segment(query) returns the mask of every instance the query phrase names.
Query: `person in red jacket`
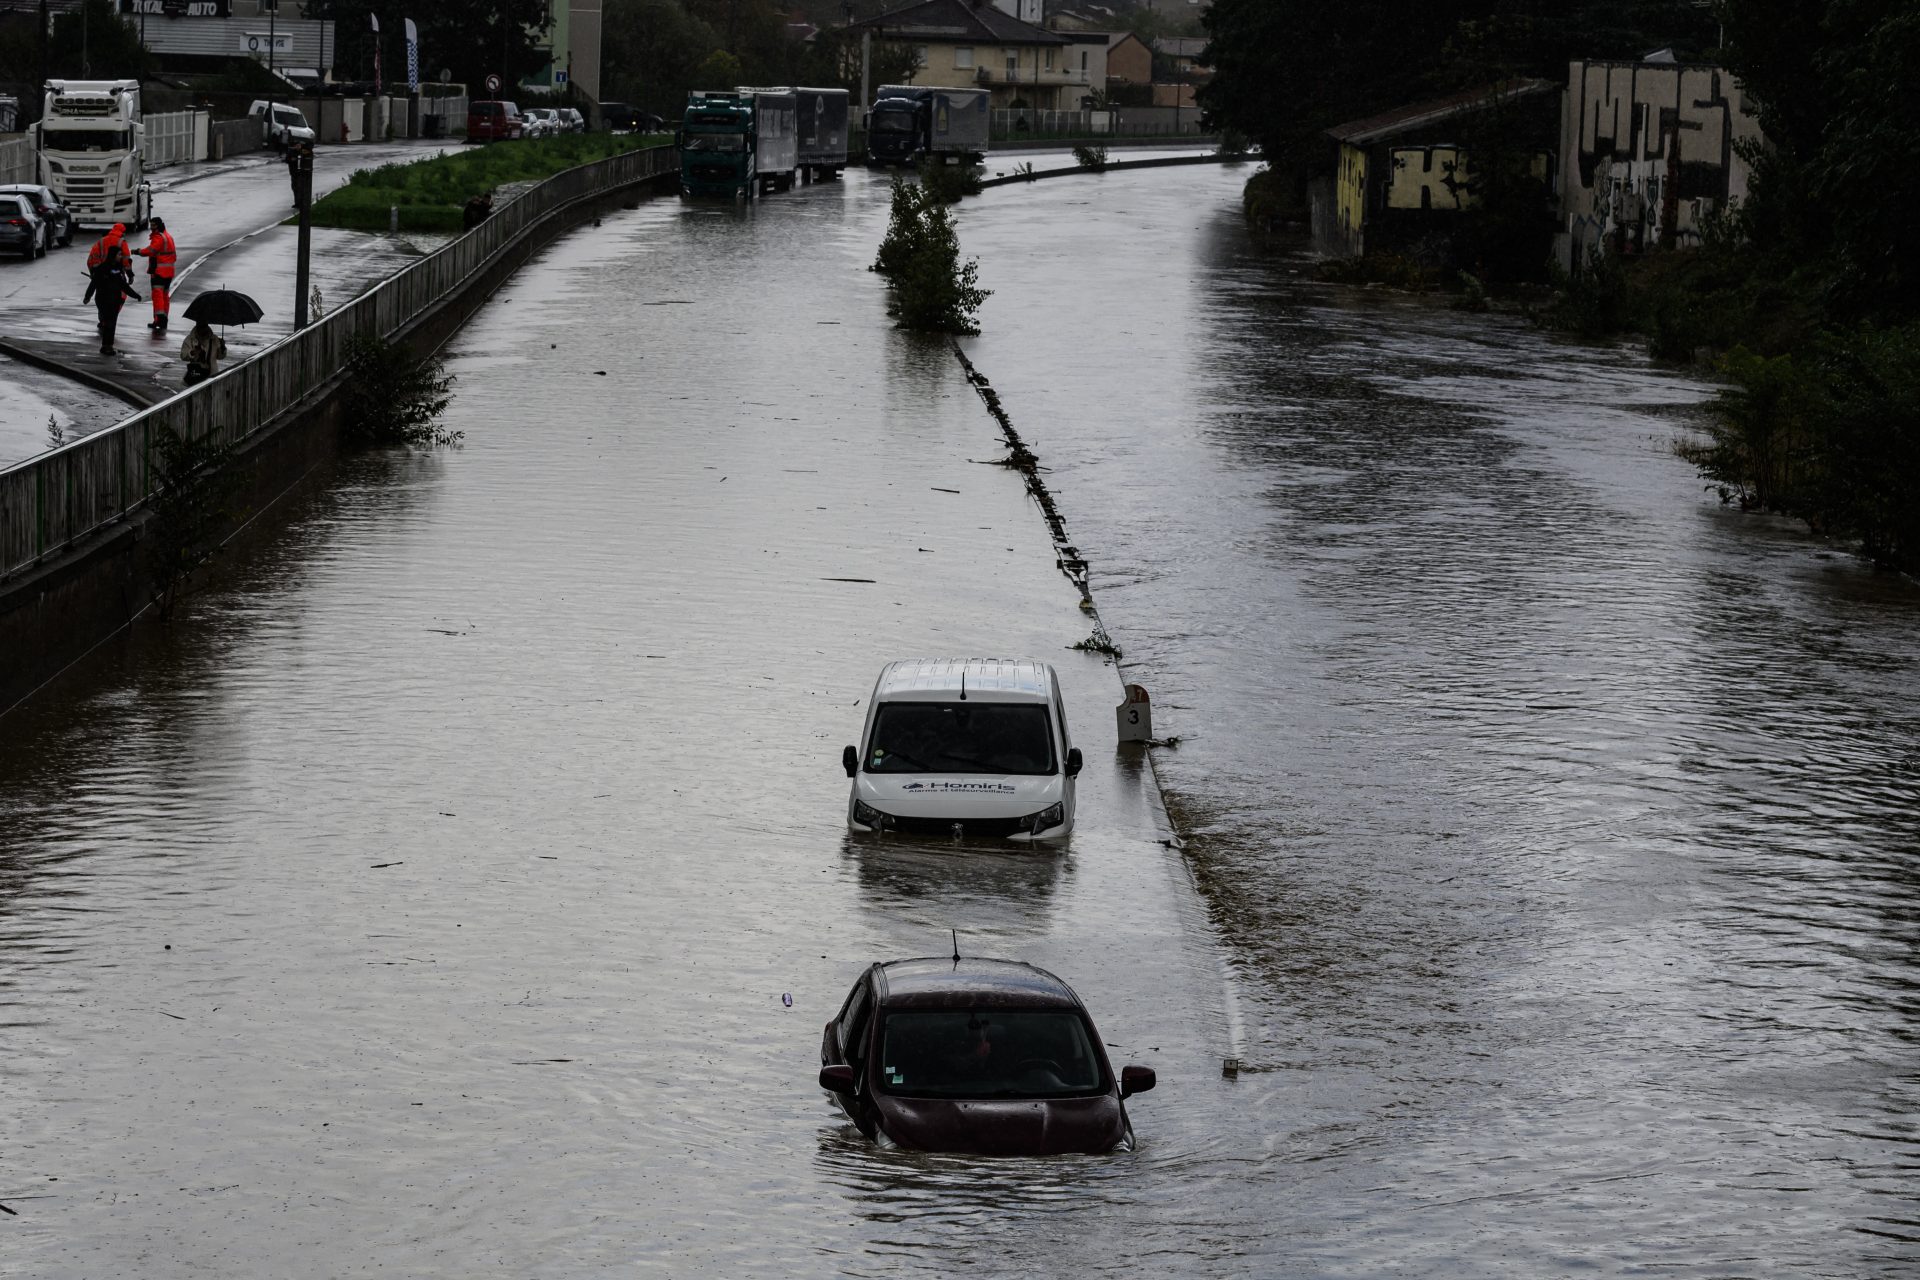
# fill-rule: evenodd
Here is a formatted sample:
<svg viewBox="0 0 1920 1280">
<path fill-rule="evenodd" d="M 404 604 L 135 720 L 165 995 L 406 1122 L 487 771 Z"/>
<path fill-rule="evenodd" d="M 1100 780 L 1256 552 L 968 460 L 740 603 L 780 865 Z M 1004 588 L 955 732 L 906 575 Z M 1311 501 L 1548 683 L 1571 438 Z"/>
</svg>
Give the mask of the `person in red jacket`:
<svg viewBox="0 0 1920 1280">
<path fill-rule="evenodd" d="M 152 217 L 149 222 L 150 237 L 147 245 L 133 252 L 149 258 L 150 291 L 153 319 L 149 327 L 156 337 L 164 337 L 167 330 L 170 305 L 170 292 L 175 272 L 177 250 L 174 240 L 159 217 Z"/>
<path fill-rule="evenodd" d="M 139 298 L 132 286 L 131 258 L 124 240 L 124 224 L 116 224 L 90 250 L 86 266 L 90 282 L 83 302 L 92 302 L 98 310 L 98 326 L 102 355 L 115 355 L 114 338 L 119 313 L 126 297 Z"/>
</svg>

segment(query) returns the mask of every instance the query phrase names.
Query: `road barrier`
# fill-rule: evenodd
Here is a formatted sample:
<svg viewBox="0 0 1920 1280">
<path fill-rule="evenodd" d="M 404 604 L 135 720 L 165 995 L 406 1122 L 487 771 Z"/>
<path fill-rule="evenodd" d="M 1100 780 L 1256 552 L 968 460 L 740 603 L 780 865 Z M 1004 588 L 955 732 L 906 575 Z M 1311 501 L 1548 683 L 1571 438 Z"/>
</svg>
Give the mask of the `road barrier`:
<svg viewBox="0 0 1920 1280">
<path fill-rule="evenodd" d="M 156 477 L 151 462 L 155 440 L 169 430 L 186 439 L 222 445 L 242 443 L 291 410 L 330 390 L 342 369 L 350 341 L 363 333 L 391 339 L 459 293 L 463 285 L 488 271 L 561 210 L 581 200 L 605 196 L 655 176 L 677 171 L 677 153 L 669 146 L 628 152 L 566 171 L 535 186 L 477 227 L 300 331 L 283 338 L 253 358 L 114 426 L 0 471 L 0 583 L 34 567 L 137 511 L 152 493 Z"/>
</svg>

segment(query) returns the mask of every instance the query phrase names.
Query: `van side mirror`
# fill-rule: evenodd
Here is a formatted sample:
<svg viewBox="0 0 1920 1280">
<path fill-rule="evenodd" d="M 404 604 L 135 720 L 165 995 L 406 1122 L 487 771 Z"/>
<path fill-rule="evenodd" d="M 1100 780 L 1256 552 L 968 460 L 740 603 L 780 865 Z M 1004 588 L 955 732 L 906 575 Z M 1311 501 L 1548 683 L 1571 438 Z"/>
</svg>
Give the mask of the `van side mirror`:
<svg viewBox="0 0 1920 1280">
<path fill-rule="evenodd" d="M 1081 751 L 1077 748 L 1070 748 L 1067 754 L 1065 766 L 1065 773 L 1067 777 L 1076 777 L 1083 769 L 1083 759 Z"/>
<path fill-rule="evenodd" d="M 845 1064 L 836 1064 L 821 1067 L 818 1078 L 820 1087 L 829 1092 L 845 1095 L 854 1094 L 856 1087 L 856 1075 L 853 1067 Z"/>
<path fill-rule="evenodd" d="M 858 754 L 855 746 L 850 744 L 845 747 L 843 751 L 842 761 L 844 770 L 849 778 L 855 777 L 858 771 Z"/>
<path fill-rule="evenodd" d="M 1122 1069 L 1120 1083 L 1121 1097 L 1124 1098 L 1154 1090 L 1157 1081 L 1156 1074 L 1152 1068 L 1137 1066 L 1128 1066 Z M 822 1071 L 822 1082 L 824 1087 L 826 1071 Z M 850 1075 L 852 1069 L 844 1068 Z"/>
</svg>

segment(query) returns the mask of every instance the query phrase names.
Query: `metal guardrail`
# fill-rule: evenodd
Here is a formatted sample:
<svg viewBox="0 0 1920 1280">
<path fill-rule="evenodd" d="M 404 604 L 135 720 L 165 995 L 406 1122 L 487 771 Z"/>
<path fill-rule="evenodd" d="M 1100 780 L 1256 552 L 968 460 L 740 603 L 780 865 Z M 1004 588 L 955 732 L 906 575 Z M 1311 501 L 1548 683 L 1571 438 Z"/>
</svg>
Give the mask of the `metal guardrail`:
<svg viewBox="0 0 1920 1280">
<path fill-rule="evenodd" d="M 532 188 L 470 232 L 406 268 L 305 329 L 280 340 L 251 359 L 100 432 L 0 470 L 0 582 L 136 511 L 153 491 L 152 443 L 167 428 L 188 439 L 223 445 L 242 441 L 326 387 L 342 368 L 349 343 L 361 333 L 389 337 L 437 306 L 558 210 L 580 199 L 604 194 L 677 168 L 677 154 L 670 146 L 631 151 L 565 171 Z"/>
</svg>

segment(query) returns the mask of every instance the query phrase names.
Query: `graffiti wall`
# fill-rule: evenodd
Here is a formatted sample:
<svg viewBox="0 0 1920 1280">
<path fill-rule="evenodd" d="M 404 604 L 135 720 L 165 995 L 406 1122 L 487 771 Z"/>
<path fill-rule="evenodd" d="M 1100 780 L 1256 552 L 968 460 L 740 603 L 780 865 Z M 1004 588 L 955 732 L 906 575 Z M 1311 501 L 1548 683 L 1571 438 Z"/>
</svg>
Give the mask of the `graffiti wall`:
<svg viewBox="0 0 1920 1280">
<path fill-rule="evenodd" d="M 1735 143 L 1761 138 L 1759 126 L 1740 86 L 1722 69 L 1682 63 L 1571 62 L 1562 110 L 1561 191 L 1565 227 L 1557 245 L 1562 266 L 1572 269 L 1593 251 L 1631 253 L 1699 244 L 1701 226 L 1714 214 L 1745 197 L 1750 172 Z"/>
</svg>

